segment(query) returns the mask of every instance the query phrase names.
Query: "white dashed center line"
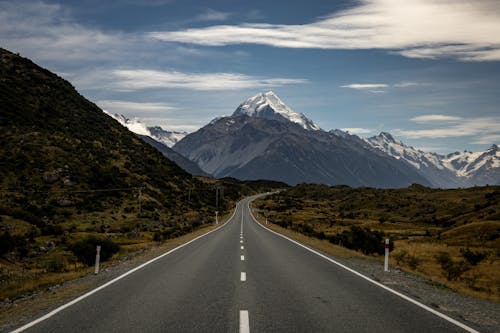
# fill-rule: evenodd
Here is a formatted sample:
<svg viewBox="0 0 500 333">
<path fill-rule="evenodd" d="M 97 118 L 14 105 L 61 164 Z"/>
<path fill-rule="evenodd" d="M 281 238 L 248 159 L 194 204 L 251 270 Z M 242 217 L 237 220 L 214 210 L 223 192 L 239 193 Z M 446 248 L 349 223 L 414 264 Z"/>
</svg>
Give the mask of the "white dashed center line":
<svg viewBox="0 0 500 333">
<path fill-rule="evenodd" d="M 246 280 L 246 274 L 245 272 L 241 272 L 240 281 L 245 282 Z"/>
<path fill-rule="evenodd" d="M 241 255 L 241 261 L 244 261 L 245 259 L 244 255 Z"/>
<path fill-rule="evenodd" d="M 242 333 L 248 333 L 250 332 L 249 325 L 249 315 L 247 310 L 240 310 L 240 327 L 239 332 Z"/>
</svg>

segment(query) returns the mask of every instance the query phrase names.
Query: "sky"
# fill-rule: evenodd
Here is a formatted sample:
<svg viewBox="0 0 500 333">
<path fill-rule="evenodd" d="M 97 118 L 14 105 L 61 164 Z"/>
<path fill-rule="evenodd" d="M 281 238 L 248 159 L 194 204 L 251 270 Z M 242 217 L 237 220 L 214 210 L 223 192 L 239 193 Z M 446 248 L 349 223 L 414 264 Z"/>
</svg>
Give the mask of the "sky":
<svg viewBox="0 0 500 333">
<path fill-rule="evenodd" d="M 0 1 L 0 46 L 30 59 L 70 81 L 80 93 L 107 111 L 120 114 L 171 130 L 195 131 L 216 117 L 230 115 L 240 103 L 257 93 L 272 90 L 291 108 L 306 115 L 325 130 L 342 129 L 363 137 L 373 136 L 384 130 L 406 143 L 420 149 L 443 154 L 463 150 L 480 151 L 500 142 L 500 2 L 496 0 L 381 0 L 331 1 L 317 0 L 299 1 L 225 0 L 203 1 L 179 0 L 126 0 Z"/>
</svg>

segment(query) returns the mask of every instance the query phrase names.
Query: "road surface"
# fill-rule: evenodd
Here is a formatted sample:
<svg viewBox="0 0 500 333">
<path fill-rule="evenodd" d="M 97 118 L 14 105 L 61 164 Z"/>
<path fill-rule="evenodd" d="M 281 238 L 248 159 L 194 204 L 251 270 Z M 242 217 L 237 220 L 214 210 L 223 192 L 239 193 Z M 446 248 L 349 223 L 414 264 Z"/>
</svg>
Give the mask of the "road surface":
<svg viewBox="0 0 500 333">
<path fill-rule="evenodd" d="M 265 229 L 254 221 L 248 209 L 248 202 L 253 198 L 247 198 L 239 202 L 232 218 L 222 227 L 161 258 L 26 329 L 27 332 L 257 332 L 464 332 L 465 330 L 360 277 L 317 255 Z"/>
</svg>

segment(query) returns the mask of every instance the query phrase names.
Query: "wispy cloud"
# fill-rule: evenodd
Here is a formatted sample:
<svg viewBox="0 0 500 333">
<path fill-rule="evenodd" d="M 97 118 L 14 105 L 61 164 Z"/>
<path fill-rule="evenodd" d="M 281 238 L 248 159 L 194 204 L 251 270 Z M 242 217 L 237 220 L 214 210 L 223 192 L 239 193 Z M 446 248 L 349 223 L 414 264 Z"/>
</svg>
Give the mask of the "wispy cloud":
<svg viewBox="0 0 500 333">
<path fill-rule="evenodd" d="M 354 127 L 356 128 L 342 128 L 341 130 L 349 133 L 352 134 L 360 135 L 365 134 L 373 133 L 374 131 L 374 130 L 366 128 L 360 128 Z"/>
<path fill-rule="evenodd" d="M 477 144 L 491 144 L 498 140 L 500 136 L 500 118 L 496 117 L 480 117 L 476 118 L 461 118 L 458 123 L 458 119 L 454 120 L 447 126 L 442 126 L 435 128 L 404 130 L 399 129 L 393 131 L 395 135 L 400 135 L 405 137 L 414 139 L 429 138 L 443 138 L 466 137 L 472 137 L 472 143 Z M 432 122 L 436 121 L 441 122 L 445 121 L 450 122 L 450 120 L 438 120 L 444 116 L 439 115 L 431 115 L 432 117 L 428 118 L 425 122 Z M 455 119 L 459 117 L 451 117 Z"/>
<path fill-rule="evenodd" d="M 414 82 L 402 82 L 400 83 L 391 84 L 383 83 L 358 83 L 348 84 L 340 86 L 342 88 L 346 88 L 364 91 L 367 91 L 373 93 L 383 93 L 389 88 L 408 88 L 420 86 L 425 84 Z"/>
<path fill-rule="evenodd" d="M 79 62 L 88 60 L 99 61 L 116 57 L 126 50 L 127 46 L 136 41 L 136 36 L 123 34 L 118 32 L 110 33 L 105 33 L 97 29 L 86 27 L 71 21 L 69 12 L 62 5 L 39 2 L 15 1 L 17 2 L 0 1 L 0 35 L 2 39 L 2 46 L 14 51 L 20 51 L 29 55 L 38 61 L 43 60 L 51 61 L 55 60 L 59 63 Z"/>
<path fill-rule="evenodd" d="M 176 108 L 172 106 L 164 103 L 153 103 L 143 102 L 145 103 L 137 102 L 124 101 L 112 100 L 102 100 L 95 102 L 99 107 L 113 113 L 128 114 L 135 114 L 157 112 L 166 112 L 171 111 Z"/>
<path fill-rule="evenodd" d="M 435 114 L 430 114 L 428 115 L 423 115 L 414 117 L 410 119 L 411 121 L 419 123 L 440 122 L 457 122 L 463 120 L 463 118 L 461 117 L 445 115 Z"/>
<path fill-rule="evenodd" d="M 481 136 L 472 142 L 472 144 L 487 145 L 493 144 L 496 143 L 500 143 L 500 133 L 496 134 L 486 135 Z"/>
<path fill-rule="evenodd" d="M 224 21 L 228 19 L 232 14 L 231 13 L 219 11 L 208 8 L 205 12 L 196 16 L 195 20 L 198 21 Z"/>
<path fill-rule="evenodd" d="M 386 88 L 390 85 L 386 84 L 375 83 L 373 84 L 352 84 L 344 85 L 340 86 L 343 88 L 347 88 L 361 90 L 369 90 L 381 88 Z"/>
<path fill-rule="evenodd" d="M 309 82 L 305 79 L 297 78 L 271 78 L 259 77 L 238 73 L 191 73 L 175 71 L 165 71 L 141 69 L 116 69 L 108 72 L 102 71 L 91 72 L 81 75 L 75 79 L 75 84 L 86 89 L 99 89 L 104 88 L 121 91 L 129 91 L 154 88 L 174 88 L 205 91 L 224 90 L 259 89 L 265 89 L 284 85 L 295 84 L 303 84 Z"/>
<path fill-rule="evenodd" d="M 466 61 L 500 60 L 500 21 L 499 17 L 500 3 L 496 1 L 440 0 L 425 0 L 403 1 L 397 0 L 360 0 L 358 5 L 346 10 L 340 11 L 315 22 L 298 25 L 272 24 L 256 24 L 222 25 L 177 31 L 167 31 L 151 32 L 149 36 L 158 40 L 214 46 L 249 43 L 286 48 L 349 49 L 386 49 L 407 57 L 422 58 L 453 57 Z"/>
</svg>

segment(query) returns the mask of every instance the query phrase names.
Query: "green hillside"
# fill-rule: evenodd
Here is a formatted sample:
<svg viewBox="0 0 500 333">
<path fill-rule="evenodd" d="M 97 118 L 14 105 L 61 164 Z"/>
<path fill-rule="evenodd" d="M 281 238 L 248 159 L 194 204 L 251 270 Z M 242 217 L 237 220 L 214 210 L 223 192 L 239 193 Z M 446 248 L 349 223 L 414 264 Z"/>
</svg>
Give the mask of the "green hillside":
<svg viewBox="0 0 500 333">
<path fill-rule="evenodd" d="M 196 178 L 187 173 L 80 95 L 70 83 L 26 59 L 0 48 L 0 293 L 0 297 L 16 294 L 36 287 L 35 281 L 50 274 L 63 274 L 85 268 L 85 258 L 77 251 L 82 240 L 92 243 L 97 236 L 98 242 L 109 241 L 119 246 L 109 248 L 121 255 L 145 246 L 184 234 L 213 221 L 216 209 L 222 215 L 231 209 L 235 200 L 270 185 L 266 182 L 247 184 L 231 180 L 216 180 Z M 25 288 L 18 281 L 30 281 L 30 287 Z M 216 187 L 220 187 L 219 198 L 216 202 Z"/>
</svg>

